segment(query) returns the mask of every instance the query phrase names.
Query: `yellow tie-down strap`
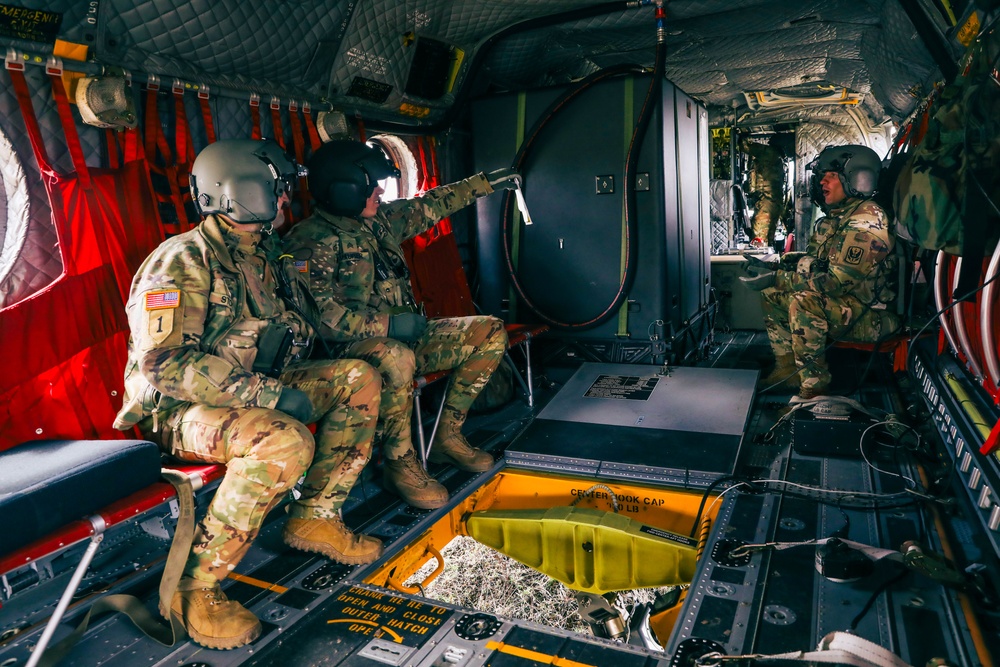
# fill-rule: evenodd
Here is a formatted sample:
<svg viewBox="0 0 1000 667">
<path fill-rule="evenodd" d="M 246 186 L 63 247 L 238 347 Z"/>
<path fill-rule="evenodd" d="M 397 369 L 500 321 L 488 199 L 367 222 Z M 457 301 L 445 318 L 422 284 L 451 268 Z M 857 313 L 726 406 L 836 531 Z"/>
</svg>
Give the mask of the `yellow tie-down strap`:
<svg viewBox="0 0 1000 667">
<path fill-rule="evenodd" d="M 601 595 L 608 592 L 691 583 L 697 561 L 696 540 L 642 523 L 625 516 L 596 509 L 561 506 L 546 509 L 488 510 L 473 512 L 465 520 L 467 534 L 482 543 L 561 582 L 571 589 Z"/>
</svg>

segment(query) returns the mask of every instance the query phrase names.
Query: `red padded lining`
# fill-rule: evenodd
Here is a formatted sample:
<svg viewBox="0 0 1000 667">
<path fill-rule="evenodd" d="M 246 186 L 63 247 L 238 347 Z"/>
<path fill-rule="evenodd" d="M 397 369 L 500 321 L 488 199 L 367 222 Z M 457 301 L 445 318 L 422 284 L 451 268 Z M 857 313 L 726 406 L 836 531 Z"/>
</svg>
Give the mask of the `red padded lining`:
<svg viewBox="0 0 1000 667">
<path fill-rule="evenodd" d="M 24 441 L 41 438 L 89 439 L 126 437 L 110 427 L 121 402 L 128 327 L 124 312 L 124 303 L 135 269 L 161 240 L 160 226 L 150 186 L 146 162 L 139 157 L 114 170 L 89 168 L 82 160 L 82 153 L 73 150 L 75 173 L 62 174 L 52 169 L 38 128 L 24 74 L 12 70 L 11 75 L 48 195 L 64 262 L 64 273 L 55 282 L 26 300 L 0 310 L 1 348 L 14 351 L 0 376 L 0 451 Z M 50 77 L 58 105 L 67 106 L 58 75 Z M 70 145 L 77 141 L 75 125 L 63 123 Z"/>
</svg>

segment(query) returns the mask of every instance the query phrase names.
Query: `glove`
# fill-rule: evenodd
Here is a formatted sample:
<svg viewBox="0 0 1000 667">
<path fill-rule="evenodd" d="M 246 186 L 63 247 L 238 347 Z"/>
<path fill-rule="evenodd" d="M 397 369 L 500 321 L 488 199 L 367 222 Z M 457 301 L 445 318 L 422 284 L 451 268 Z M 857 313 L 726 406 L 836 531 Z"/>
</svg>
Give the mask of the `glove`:
<svg viewBox="0 0 1000 667">
<path fill-rule="evenodd" d="M 781 258 L 781 265 L 794 267 L 800 259 L 806 255 L 806 253 L 801 251 L 787 252 Z"/>
<path fill-rule="evenodd" d="M 423 334 L 426 329 L 427 323 L 426 317 L 417 313 L 399 313 L 390 316 L 387 336 L 407 343 L 415 341 Z"/>
<path fill-rule="evenodd" d="M 775 270 L 778 266 L 777 255 L 768 255 L 763 258 L 759 258 L 745 253 L 744 257 L 747 261 L 747 265 L 743 269 L 751 276 L 757 276 L 766 272 Z"/>
<path fill-rule="evenodd" d="M 281 391 L 275 409 L 284 412 L 304 424 L 312 420 L 313 406 L 307 394 L 297 389 L 289 387 L 284 387 Z"/>
<path fill-rule="evenodd" d="M 754 277 L 740 277 L 739 280 L 745 284 L 750 289 L 756 291 L 761 291 L 767 288 L 774 286 L 776 281 L 776 271 L 766 271 Z"/>
<path fill-rule="evenodd" d="M 486 176 L 489 183 L 494 190 L 501 189 L 514 189 L 518 188 L 523 180 L 521 174 L 511 168 L 502 168 L 489 172 Z"/>
</svg>

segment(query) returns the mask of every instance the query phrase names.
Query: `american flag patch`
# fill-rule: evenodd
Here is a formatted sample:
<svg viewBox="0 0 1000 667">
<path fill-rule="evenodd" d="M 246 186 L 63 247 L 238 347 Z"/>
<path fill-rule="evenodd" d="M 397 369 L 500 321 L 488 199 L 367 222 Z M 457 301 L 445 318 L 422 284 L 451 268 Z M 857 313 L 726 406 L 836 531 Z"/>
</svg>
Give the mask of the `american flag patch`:
<svg viewBox="0 0 1000 667">
<path fill-rule="evenodd" d="M 149 292 L 145 294 L 145 308 L 147 311 L 159 309 L 174 308 L 178 308 L 180 301 L 180 294 L 179 290 L 164 290 L 162 291 Z"/>
<path fill-rule="evenodd" d="M 299 273 L 309 273 L 308 264 L 308 260 L 295 260 L 294 265 L 296 269 Z"/>
</svg>

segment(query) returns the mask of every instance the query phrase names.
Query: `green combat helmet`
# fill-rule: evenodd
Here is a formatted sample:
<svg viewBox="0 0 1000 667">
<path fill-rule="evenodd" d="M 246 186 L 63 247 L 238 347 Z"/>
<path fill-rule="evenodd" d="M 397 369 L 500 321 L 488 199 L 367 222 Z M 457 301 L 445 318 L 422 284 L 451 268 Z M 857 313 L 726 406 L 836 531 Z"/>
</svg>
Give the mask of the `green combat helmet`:
<svg viewBox="0 0 1000 667">
<path fill-rule="evenodd" d="M 810 186 L 810 194 L 814 202 L 822 207 L 824 201 L 820 184 L 823 174 L 827 172 L 837 173 L 847 197 L 869 199 L 875 194 L 882 162 L 873 149 L 860 145 L 845 145 L 843 146 L 827 146 L 806 168 L 812 171 Z"/>
<path fill-rule="evenodd" d="M 246 224 L 272 222 L 278 213 L 278 202 L 282 195 L 291 192 L 297 177 L 305 176 L 307 171 L 288 157 L 280 146 L 272 140 L 237 139 L 218 141 L 209 145 L 200 152 L 191 168 L 190 179 L 191 196 L 201 216 L 215 213 L 224 215 L 237 223 Z"/>
</svg>

